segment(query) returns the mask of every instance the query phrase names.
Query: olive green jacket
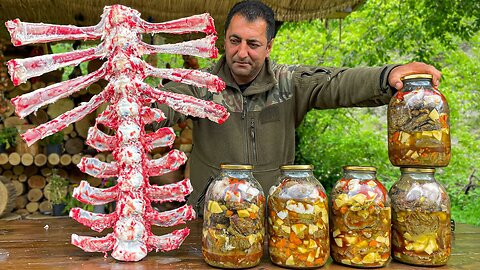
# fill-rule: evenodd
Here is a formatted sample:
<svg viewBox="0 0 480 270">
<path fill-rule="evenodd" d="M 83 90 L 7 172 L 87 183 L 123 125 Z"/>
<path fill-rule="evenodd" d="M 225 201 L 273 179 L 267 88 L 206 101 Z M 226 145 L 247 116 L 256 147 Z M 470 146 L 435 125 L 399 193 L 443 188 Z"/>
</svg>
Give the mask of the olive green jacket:
<svg viewBox="0 0 480 270">
<path fill-rule="evenodd" d="M 204 89 L 171 82 L 165 86 L 169 91 L 191 95 L 206 100 L 211 100 L 226 107 L 231 116 L 221 125 L 205 119 L 193 118 L 193 147 L 190 158 L 190 177 L 194 190 L 189 199 L 189 203 L 194 204 L 204 189 L 209 178 L 219 173 L 220 164 L 254 164 L 254 176 L 261 184 L 266 194 L 279 174 L 279 166 L 294 163 L 295 151 L 295 128 L 299 126 L 307 112 L 313 108 L 322 109 L 363 106 L 377 106 L 387 104 L 393 94 L 391 89 L 387 84 L 387 76 L 394 65 L 374 68 L 340 68 L 312 67 L 297 65 L 280 65 L 267 61 L 257 77 L 246 90 L 242 93 L 233 78 L 223 56 L 210 72 L 222 78 L 226 84 L 226 89 L 218 94 L 212 94 Z M 176 122 L 186 120 L 184 116 L 166 107 L 161 106 L 169 121 L 166 125 L 172 125 Z"/>
</svg>

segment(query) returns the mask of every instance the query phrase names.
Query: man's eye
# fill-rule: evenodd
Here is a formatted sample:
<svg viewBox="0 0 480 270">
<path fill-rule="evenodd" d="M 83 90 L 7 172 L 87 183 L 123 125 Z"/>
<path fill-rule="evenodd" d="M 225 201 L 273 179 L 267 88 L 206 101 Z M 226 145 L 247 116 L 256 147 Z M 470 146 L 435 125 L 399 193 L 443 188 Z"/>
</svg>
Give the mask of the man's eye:
<svg viewBox="0 0 480 270">
<path fill-rule="evenodd" d="M 250 48 L 255 49 L 259 47 L 260 47 L 260 45 L 255 43 L 250 43 L 249 46 Z"/>
<path fill-rule="evenodd" d="M 231 39 L 230 42 L 232 44 L 238 44 L 241 42 L 237 39 Z"/>
</svg>

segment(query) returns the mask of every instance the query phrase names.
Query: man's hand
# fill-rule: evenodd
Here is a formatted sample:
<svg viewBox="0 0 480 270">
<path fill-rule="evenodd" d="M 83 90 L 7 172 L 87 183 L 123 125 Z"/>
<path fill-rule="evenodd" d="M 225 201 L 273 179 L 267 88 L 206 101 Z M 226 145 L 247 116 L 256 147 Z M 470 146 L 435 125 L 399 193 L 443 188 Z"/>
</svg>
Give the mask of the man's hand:
<svg viewBox="0 0 480 270">
<path fill-rule="evenodd" d="M 433 76 L 432 80 L 434 88 L 438 89 L 439 84 L 442 73 L 433 66 L 420 62 L 413 62 L 404 65 L 398 66 L 392 69 L 389 75 L 388 80 L 389 85 L 399 90 L 403 88 L 403 84 L 400 79 L 405 76 L 413 74 L 430 74 Z"/>
</svg>

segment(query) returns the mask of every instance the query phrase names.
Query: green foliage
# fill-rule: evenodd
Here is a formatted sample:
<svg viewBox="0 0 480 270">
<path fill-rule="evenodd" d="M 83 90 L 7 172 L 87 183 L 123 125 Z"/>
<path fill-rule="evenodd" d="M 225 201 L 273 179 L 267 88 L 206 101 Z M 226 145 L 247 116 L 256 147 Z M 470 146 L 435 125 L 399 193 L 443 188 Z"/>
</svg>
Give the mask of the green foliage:
<svg viewBox="0 0 480 270">
<path fill-rule="evenodd" d="M 48 185 L 48 189 L 50 196 L 49 200 L 54 204 L 58 204 L 65 203 L 66 199 L 67 191 L 69 183 L 66 179 L 60 176 L 54 171 L 54 172 L 50 178 L 50 181 Z"/>
<path fill-rule="evenodd" d="M 437 169 L 436 179 L 446 187 L 452 201 L 452 216 L 458 222 L 465 222 L 480 225 L 480 210 L 475 206 L 480 204 L 479 190 L 467 195 L 460 192 L 472 170 L 480 171 L 479 131 L 480 111 L 479 71 L 480 67 L 480 1 L 455 0 L 443 1 L 413 0 L 399 1 L 369 0 L 359 9 L 342 21 L 341 33 L 338 20 L 325 21 L 315 20 L 310 22 L 284 23 L 276 37 L 271 56 L 274 61 L 281 63 L 332 66 L 381 66 L 387 63 L 404 63 L 414 61 L 423 61 L 433 65 L 442 71 L 443 76 L 440 88 L 448 100 L 451 112 L 452 158 L 448 167 Z M 378 177 L 388 189 L 400 176 L 399 169 L 391 165 L 388 159 L 386 120 L 386 106 L 378 108 L 364 108 L 310 111 L 297 131 L 298 138 L 296 164 L 315 164 L 315 173 L 327 190 L 341 177 L 343 165 L 372 165 L 378 167 Z"/>
<path fill-rule="evenodd" d="M 63 143 L 64 139 L 63 138 L 63 134 L 60 130 L 60 132 L 55 133 L 49 136 L 48 136 L 41 140 L 41 143 L 44 145 L 52 145 L 59 144 Z"/>
<path fill-rule="evenodd" d="M 5 149 L 9 149 L 10 147 L 15 145 L 16 141 L 17 133 L 18 135 L 18 130 L 14 127 L 4 127 L 4 128 L 0 130 L 0 145 L 5 145 Z"/>
</svg>

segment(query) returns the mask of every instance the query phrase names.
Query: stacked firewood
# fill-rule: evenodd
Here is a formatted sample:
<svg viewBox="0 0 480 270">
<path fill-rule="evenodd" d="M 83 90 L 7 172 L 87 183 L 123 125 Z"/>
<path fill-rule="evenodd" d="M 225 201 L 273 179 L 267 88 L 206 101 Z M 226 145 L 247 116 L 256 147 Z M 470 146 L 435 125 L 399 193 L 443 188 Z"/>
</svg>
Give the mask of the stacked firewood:
<svg viewBox="0 0 480 270">
<path fill-rule="evenodd" d="M 46 187 L 52 173 L 52 169 L 56 169 L 64 178 L 68 179 L 71 185 L 70 190 L 82 180 L 87 180 L 91 186 L 98 187 L 102 186 L 102 179 L 95 178 L 81 172 L 76 166 L 84 155 L 94 157 L 101 161 L 109 162 L 113 161 L 113 154 L 104 152 L 100 153 L 85 144 L 89 128 L 95 123 L 95 117 L 106 109 L 107 104 L 103 104 L 93 113 L 62 130 L 61 151 L 52 153 L 47 152 L 45 143 L 36 143 L 29 147 L 24 142 L 18 135 L 15 146 L 0 154 L 0 173 L 13 183 L 15 187 L 16 196 L 14 211 L 22 216 L 38 212 L 42 213 L 51 212 L 51 205 Z M 64 71 L 60 70 L 53 71 L 37 78 L 33 78 L 15 87 L 8 76 L 5 61 L 1 52 L 5 46 L 0 42 L 0 104 L 3 98 L 4 106 L 0 105 L 0 129 L 4 127 L 15 127 L 21 134 L 28 129 L 50 121 L 63 113 L 72 109 L 82 102 L 87 101 L 94 95 L 100 93 L 106 85 L 107 81 L 101 80 L 67 98 L 62 99 L 52 104 L 46 105 L 24 119 L 20 119 L 14 112 L 15 111 L 9 99 L 61 81 Z M 192 147 L 192 133 L 193 125 L 190 119 L 173 127 L 177 136 L 173 147 L 189 154 Z M 159 184 L 173 183 L 189 176 L 188 163 L 183 169 L 170 174 L 160 176 L 153 182 Z M 156 148 L 151 153 L 151 158 L 156 159 L 166 154 L 170 149 Z M 93 72 L 101 66 L 102 62 L 98 60 L 88 62 L 88 73 Z M 105 127 L 100 127 L 107 135 L 113 135 L 113 131 Z M 69 77 L 83 75 L 77 71 L 77 75 L 72 72 Z M 35 51 L 42 53 L 48 49 L 40 48 Z"/>
</svg>

